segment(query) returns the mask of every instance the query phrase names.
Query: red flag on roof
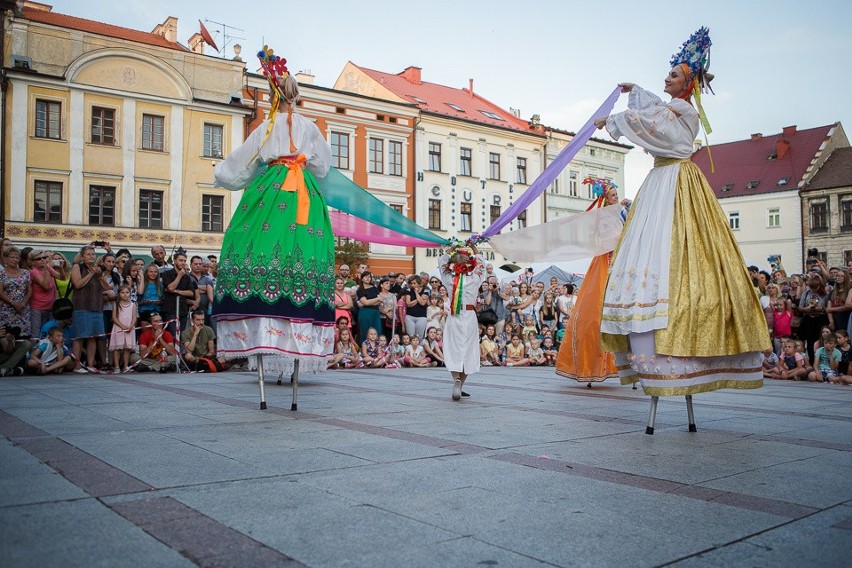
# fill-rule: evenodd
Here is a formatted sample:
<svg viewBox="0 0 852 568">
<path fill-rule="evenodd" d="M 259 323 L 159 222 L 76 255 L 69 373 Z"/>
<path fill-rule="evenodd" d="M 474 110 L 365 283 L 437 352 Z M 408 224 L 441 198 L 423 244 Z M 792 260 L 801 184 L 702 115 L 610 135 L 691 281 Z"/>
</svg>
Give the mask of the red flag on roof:
<svg viewBox="0 0 852 568">
<path fill-rule="evenodd" d="M 210 33 L 204 25 L 201 20 L 199 20 L 200 30 L 203 40 L 215 50 L 218 51 L 218 48 Z"/>
</svg>

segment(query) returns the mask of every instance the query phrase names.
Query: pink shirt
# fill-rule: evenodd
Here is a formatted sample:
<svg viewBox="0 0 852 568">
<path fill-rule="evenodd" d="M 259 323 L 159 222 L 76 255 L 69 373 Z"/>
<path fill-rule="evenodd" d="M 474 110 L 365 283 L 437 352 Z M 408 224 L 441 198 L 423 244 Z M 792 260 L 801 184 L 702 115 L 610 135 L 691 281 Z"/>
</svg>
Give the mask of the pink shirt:
<svg viewBox="0 0 852 568">
<path fill-rule="evenodd" d="M 792 316 L 790 312 L 786 310 L 779 312 L 774 312 L 773 336 L 776 338 L 789 337 L 792 335 L 791 322 Z"/>
<path fill-rule="evenodd" d="M 56 296 L 56 285 L 54 279 L 48 275 L 49 285 L 48 291 L 44 289 L 36 282 L 36 277 L 41 277 L 45 274 L 40 270 L 36 268 L 31 268 L 31 281 L 32 293 L 30 301 L 30 308 L 40 310 L 51 310 Z"/>
</svg>

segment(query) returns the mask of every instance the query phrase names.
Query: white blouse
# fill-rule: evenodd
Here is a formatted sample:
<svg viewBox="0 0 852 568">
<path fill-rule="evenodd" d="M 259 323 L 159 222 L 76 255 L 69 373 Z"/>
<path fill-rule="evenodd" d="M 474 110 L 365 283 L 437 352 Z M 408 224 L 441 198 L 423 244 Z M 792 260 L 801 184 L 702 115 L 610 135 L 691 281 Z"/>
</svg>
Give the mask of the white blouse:
<svg viewBox="0 0 852 568">
<path fill-rule="evenodd" d="M 645 149 L 653 156 L 687 158 L 692 155 L 694 148 L 693 143 L 699 132 L 699 119 L 697 110 L 687 101 L 677 98 L 665 103 L 657 96 L 635 85 L 628 95 L 628 110 L 609 116 L 606 125 L 607 130 L 616 141 L 621 135 Z"/>
<path fill-rule="evenodd" d="M 316 125 L 296 112 L 292 113 L 292 127 L 293 141 L 296 148 L 295 152 L 290 151 L 290 138 L 286 112 L 280 111 L 276 117 L 275 123 L 269 137 L 264 144 L 260 147 L 270 122 L 266 120 L 253 131 L 241 146 L 237 148 L 223 161 L 216 166 L 214 172 L 215 186 L 233 190 L 244 190 L 267 163 L 281 156 L 286 156 L 304 154 L 307 159 L 307 169 L 317 178 L 325 177 L 331 165 L 331 150 Z"/>
</svg>

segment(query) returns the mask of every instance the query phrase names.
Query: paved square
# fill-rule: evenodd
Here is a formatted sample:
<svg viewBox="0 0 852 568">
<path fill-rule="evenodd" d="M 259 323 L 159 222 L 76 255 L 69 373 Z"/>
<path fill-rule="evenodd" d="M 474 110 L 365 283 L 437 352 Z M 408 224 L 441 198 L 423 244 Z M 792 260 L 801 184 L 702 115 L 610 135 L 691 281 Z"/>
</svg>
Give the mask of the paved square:
<svg viewBox="0 0 852 568">
<path fill-rule="evenodd" d="M 258 411 L 258 389 L 252 373 L 190 374 L 141 374 L 3 378 L 0 388 L 0 566 L 359 566 L 382 567 L 413 566 L 847 566 L 852 550 L 852 387 L 774 381 L 755 391 L 722 391 L 693 397 L 698 433 L 688 433 L 684 398 L 660 398 L 654 436 L 644 434 L 650 398 L 610 380 L 590 388 L 557 377 L 550 369 L 485 368 L 465 385 L 472 398 L 451 402 L 449 375 L 439 369 L 365 370 L 335 371 L 301 380 L 297 412 L 290 412 L 290 385 L 265 384 L 269 409 Z"/>
</svg>

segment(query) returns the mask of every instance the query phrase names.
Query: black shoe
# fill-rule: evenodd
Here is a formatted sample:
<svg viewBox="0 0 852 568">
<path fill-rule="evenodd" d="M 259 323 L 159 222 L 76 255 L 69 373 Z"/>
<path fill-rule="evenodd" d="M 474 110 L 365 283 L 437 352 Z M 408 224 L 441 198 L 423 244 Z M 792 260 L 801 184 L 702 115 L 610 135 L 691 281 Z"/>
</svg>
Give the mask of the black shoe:
<svg viewBox="0 0 852 568">
<path fill-rule="evenodd" d="M 471 396 L 467 393 L 463 391 L 461 393 L 462 398 L 463 397 L 469 397 Z"/>
</svg>

